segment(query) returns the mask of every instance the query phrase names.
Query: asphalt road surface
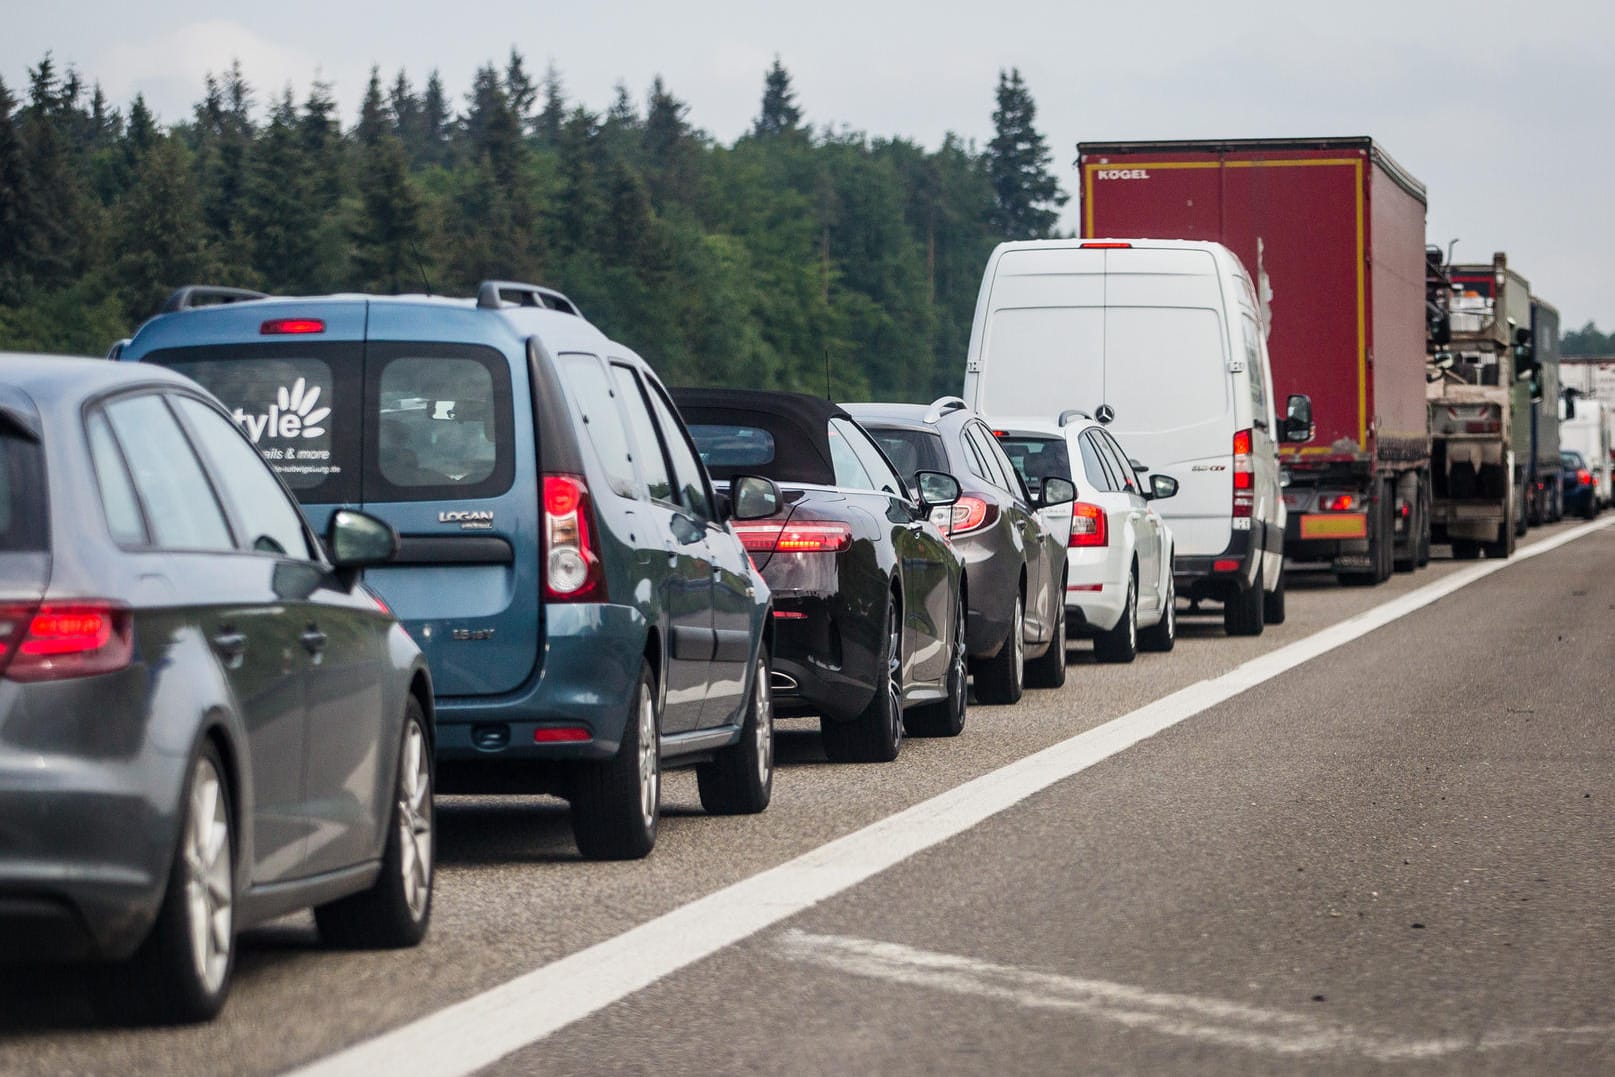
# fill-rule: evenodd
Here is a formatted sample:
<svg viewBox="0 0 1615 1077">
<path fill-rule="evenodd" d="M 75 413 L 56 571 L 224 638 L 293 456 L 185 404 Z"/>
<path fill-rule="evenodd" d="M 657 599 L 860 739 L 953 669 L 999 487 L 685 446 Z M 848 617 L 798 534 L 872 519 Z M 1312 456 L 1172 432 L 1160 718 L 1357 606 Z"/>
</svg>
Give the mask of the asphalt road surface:
<svg viewBox="0 0 1615 1077">
<path fill-rule="evenodd" d="M 1445 561 L 1376 588 L 1339 588 L 1328 575 L 1293 574 L 1287 623 L 1251 640 L 1225 638 L 1219 616 L 1182 617 L 1178 649 L 1124 666 L 1096 666 L 1088 643 L 1073 644 L 1068 684 L 1007 707 L 973 706 L 960 739 L 908 741 L 894 765 L 828 765 L 811 721 L 781 722 L 774 804 L 760 817 L 706 818 L 687 772 L 668 776 L 660 844 L 647 862 L 593 865 L 578 860 L 559 801 L 449 798 L 439 803 L 440 863 L 432 931 L 420 950 L 377 954 L 324 951 L 305 916 L 245 935 L 230 1005 L 213 1025 L 174 1031 L 97 1026 L 78 978 L 56 969 L 0 974 L 0 1073 L 469 1073 L 906 1073 L 1615 1072 L 1615 716 L 1612 711 L 1615 530 L 1594 529 L 1548 551 L 1501 566 Z M 1564 524 L 1531 533 L 1534 544 L 1582 532 Z"/>
</svg>

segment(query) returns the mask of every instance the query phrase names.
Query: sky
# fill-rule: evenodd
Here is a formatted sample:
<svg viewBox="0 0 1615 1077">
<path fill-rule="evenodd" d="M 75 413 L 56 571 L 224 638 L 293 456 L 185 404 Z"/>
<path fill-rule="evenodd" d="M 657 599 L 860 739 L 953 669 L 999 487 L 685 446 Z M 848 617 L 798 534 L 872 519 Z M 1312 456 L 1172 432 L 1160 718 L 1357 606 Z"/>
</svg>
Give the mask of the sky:
<svg viewBox="0 0 1615 1077">
<path fill-rule="evenodd" d="M 400 0 L 384 5 L 302 0 L 211 9 L 173 0 L 48 2 L 8 0 L 0 46 L 0 76 L 15 92 L 47 50 L 124 106 L 138 91 L 166 123 L 184 119 L 201 95 L 204 76 L 239 60 L 261 103 L 290 84 L 300 100 L 315 78 L 328 81 L 351 125 L 372 64 L 389 80 L 402 67 L 419 87 L 434 67 L 460 102 L 477 66 L 519 50 L 535 75 L 553 63 L 572 102 L 603 112 L 620 81 L 640 103 L 656 74 L 690 107 L 689 121 L 723 143 L 740 136 L 758 112 L 764 73 L 778 54 L 808 123 L 937 145 L 948 131 L 986 146 L 999 71 L 1018 67 L 1037 105 L 1037 123 L 1053 153 L 1053 170 L 1071 196 L 1063 227 L 1077 228 L 1075 145 L 1078 141 L 1369 135 L 1428 188 L 1427 240 L 1456 246 L 1456 262 L 1486 261 L 1498 249 L 1531 281 L 1533 293 L 1557 306 L 1567 329 L 1591 322 L 1615 331 L 1615 212 L 1615 146 L 1609 114 L 1615 105 L 1615 5 L 1602 0 L 1317 3 L 1312 0 L 1118 0 L 1023 0 L 1013 5 L 947 0 L 825 0 L 789 6 L 740 0 L 685 0 L 679 4 L 598 0 L 479 6 Z"/>
</svg>

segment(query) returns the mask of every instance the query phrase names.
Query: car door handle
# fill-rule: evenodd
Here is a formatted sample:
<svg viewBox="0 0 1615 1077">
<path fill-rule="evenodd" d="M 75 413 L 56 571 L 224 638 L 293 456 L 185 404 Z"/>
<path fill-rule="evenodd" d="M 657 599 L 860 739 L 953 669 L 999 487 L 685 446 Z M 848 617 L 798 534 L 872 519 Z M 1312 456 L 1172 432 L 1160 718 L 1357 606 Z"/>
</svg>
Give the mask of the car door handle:
<svg viewBox="0 0 1615 1077">
<path fill-rule="evenodd" d="M 247 636 L 243 633 L 232 629 L 225 629 L 214 635 L 211 641 L 214 648 L 220 655 L 228 660 L 235 660 L 240 658 L 245 652 L 248 642 Z"/>
<path fill-rule="evenodd" d="M 300 636 L 300 641 L 305 650 L 311 655 L 316 655 L 323 651 L 328 639 L 327 635 L 311 624 Z"/>
</svg>

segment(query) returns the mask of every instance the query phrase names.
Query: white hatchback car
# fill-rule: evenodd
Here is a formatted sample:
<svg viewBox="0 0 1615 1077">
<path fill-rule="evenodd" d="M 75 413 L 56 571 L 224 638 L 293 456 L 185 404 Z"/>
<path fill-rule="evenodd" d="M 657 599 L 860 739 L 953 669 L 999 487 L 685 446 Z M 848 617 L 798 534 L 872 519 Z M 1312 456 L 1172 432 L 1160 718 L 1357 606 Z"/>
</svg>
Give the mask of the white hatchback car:
<svg viewBox="0 0 1615 1077">
<path fill-rule="evenodd" d="M 1066 609 L 1069 634 L 1093 637 L 1096 657 L 1103 662 L 1131 662 L 1138 650 L 1169 651 L 1175 644 L 1174 537 L 1151 503 L 1177 493 L 1177 479 L 1164 475 L 1148 475 L 1145 467 L 1129 458 L 1105 426 L 1082 412 L 1067 411 L 1054 424 L 1043 419 L 994 421 L 994 433 L 1030 490 L 1037 491 L 1046 477 L 1070 478 L 1077 487 L 1077 501 L 1044 512 L 1070 512 L 1071 526 L 1067 557 Z"/>
</svg>

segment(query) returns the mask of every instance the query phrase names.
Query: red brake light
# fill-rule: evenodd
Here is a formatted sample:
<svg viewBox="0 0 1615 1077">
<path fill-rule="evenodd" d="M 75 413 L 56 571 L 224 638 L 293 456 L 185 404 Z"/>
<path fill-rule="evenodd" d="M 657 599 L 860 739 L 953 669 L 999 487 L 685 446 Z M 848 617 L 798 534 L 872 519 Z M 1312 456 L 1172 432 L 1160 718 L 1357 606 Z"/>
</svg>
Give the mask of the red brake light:
<svg viewBox="0 0 1615 1077">
<path fill-rule="evenodd" d="M 1233 439 L 1233 492 L 1232 515 L 1237 518 L 1248 518 L 1252 516 L 1254 505 L 1254 470 L 1251 456 L 1253 445 L 1252 430 L 1246 429 L 1235 432 Z"/>
<path fill-rule="evenodd" d="M 1356 503 L 1353 494 L 1346 493 L 1329 496 L 1325 496 L 1320 499 L 1319 507 L 1322 511 L 1341 512 L 1353 511 Z"/>
<path fill-rule="evenodd" d="M 1231 572 L 1238 571 L 1241 567 L 1241 563 L 1237 560 L 1224 559 L 1214 560 L 1213 567 L 1213 572 Z"/>
<path fill-rule="evenodd" d="M 951 518 L 948 533 L 952 535 L 962 535 L 981 528 L 997 513 L 988 511 L 997 507 L 991 506 L 983 499 L 972 495 L 966 495 L 960 497 L 951 508 Z"/>
<path fill-rule="evenodd" d="M 132 623 L 129 609 L 107 601 L 74 602 L 0 606 L 0 670 L 11 680 L 23 682 L 54 680 L 112 672 L 127 667 L 132 659 Z"/>
<path fill-rule="evenodd" d="M 1081 244 L 1081 249 L 1131 249 L 1131 243 L 1125 242 L 1085 242 Z"/>
<path fill-rule="evenodd" d="M 317 334 L 325 332 L 325 323 L 322 319 L 299 318 L 268 319 L 262 323 L 260 329 L 261 335 L 286 335 Z"/>
<path fill-rule="evenodd" d="M 1236 432 L 1233 441 L 1233 451 L 1235 455 L 1249 455 L 1252 451 L 1253 446 L 1252 439 L 1252 433 L 1249 429 Z"/>
<path fill-rule="evenodd" d="M 1593 477 L 1589 469 L 1585 468 L 1580 468 L 1576 474 L 1576 479 L 1579 485 L 1588 485 L 1593 483 Z"/>
<path fill-rule="evenodd" d="M 1252 490 L 1254 486 L 1254 476 L 1253 472 L 1247 470 L 1243 471 L 1236 470 L 1233 474 L 1233 485 L 1235 490 Z"/>
<path fill-rule="evenodd" d="M 552 601 L 607 601 L 603 567 L 592 544 L 590 506 L 587 485 L 582 477 L 563 474 L 546 474 L 543 478 L 545 571 L 544 584 L 545 598 Z"/>
<path fill-rule="evenodd" d="M 847 549 L 851 546 L 852 534 L 850 525 L 837 522 L 794 524 L 781 528 L 774 549 L 779 552 L 839 552 Z"/>
<path fill-rule="evenodd" d="M 1072 518 L 1069 545 L 1073 547 L 1102 547 L 1108 545 L 1108 523 L 1105 511 L 1099 506 L 1090 503 L 1074 502 L 1072 506 Z"/>
</svg>

